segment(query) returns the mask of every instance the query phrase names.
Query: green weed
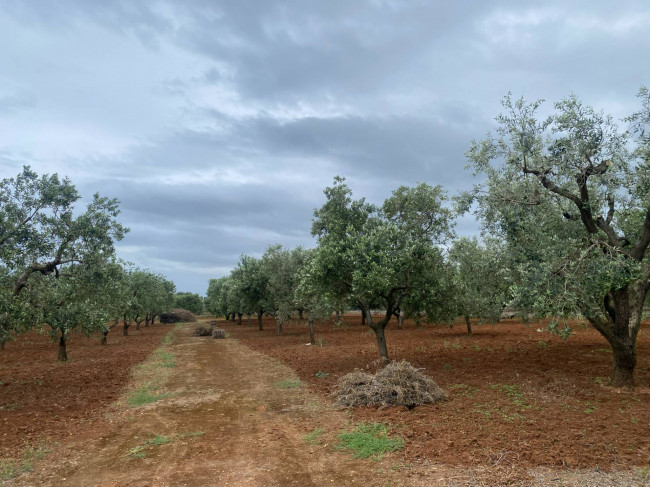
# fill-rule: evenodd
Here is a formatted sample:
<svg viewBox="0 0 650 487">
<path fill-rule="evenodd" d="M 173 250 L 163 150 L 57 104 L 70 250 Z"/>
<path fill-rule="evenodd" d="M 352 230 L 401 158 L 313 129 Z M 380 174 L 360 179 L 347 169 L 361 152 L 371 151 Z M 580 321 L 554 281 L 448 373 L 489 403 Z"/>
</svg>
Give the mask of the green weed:
<svg viewBox="0 0 650 487">
<path fill-rule="evenodd" d="M 513 405 L 525 409 L 529 409 L 531 406 L 525 402 L 525 395 L 521 390 L 520 386 L 516 385 L 499 384 L 495 384 L 490 386 L 491 388 L 503 391 L 510 399 Z"/>
<path fill-rule="evenodd" d="M 359 423 L 354 431 L 343 433 L 337 435 L 338 442 L 335 446 L 336 449 L 348 451 L 352 452 L 354 458 L 379 458 L 385 453 L 399 450 L 404 448 L 403 440 L 399 437 L 391 438 L 388 434 L 387 426 L 383 423 L 375 423 L 369 424 Z"/>
<path fill-rule="evenodd" d="M 319 371 L 315 373 L 315 377 L 320 378 L 325 378 L 329 376 L 329 373 L 328 373 L 321 371 Z"/>
<path fill-rule="evenodd" d="M 128 452 L 128 456 L 130 456 L 134 458 L 144 458 L 148 455 L 147 454 L 144 450 L 144 446 L 143 445 L 139 445 L 130 449 Z"/>
<path fill-rule="evenodd" d="M 0 480 L 9 480 L 23 473 L 30 472 L 34 469 L 34 462 L 43 459 L 51 450 L 43 446 L 41 447 L 27 447 L 24 451 L 21 459 L 0 459 Z"/>
<path fill-rule="evenodd" d="M 150 387 L 144 386 L 134 390 L 127 398 L 127 404 L 132 407 L 135 407 L 155 402 L 162 399 L 169 397 L 169 394 L 155 394 L 152 392 Z"/>
<path fill-rule="evenodd" d="M 478 390 L 477 388 L 470 386 L 466 384 L 455 384 L 450 387 L 454 392 L 454 395 L 463 396 L 471 399 Z"/>
<path fill-rule="evenodd" d="M 584 404 L 586 404 L 586 408 L 584 409 L 584 413 L 586 414 L 590 414 L 598 410 L 598 407 L 592 404 L 588 401 Z"/>
<path fill-rule="evenodd" d="M 282 389 L 292 389 L 299 388 L 302 384 L 300 380 L 296 379 L 287 379 L 273 383 L 274 387 Z"/>
<path fill-rule="evenodd" d="M 316 428 L 311 432 L 309 433 L 304 436 L 304 441 L 311 444 L 320 444 L 321 440 L 321 437 L 324 432 L 324 430 L 320 428 Z"/>
<path fill-rule="evenodd" d="M 157 435 L 151 439 L 146 441 L 144 445 L 156 445 L 158 446 L 166 444 L 171 442 L 172 438 L 167 436 L 161 435 Z"/>
</svg>

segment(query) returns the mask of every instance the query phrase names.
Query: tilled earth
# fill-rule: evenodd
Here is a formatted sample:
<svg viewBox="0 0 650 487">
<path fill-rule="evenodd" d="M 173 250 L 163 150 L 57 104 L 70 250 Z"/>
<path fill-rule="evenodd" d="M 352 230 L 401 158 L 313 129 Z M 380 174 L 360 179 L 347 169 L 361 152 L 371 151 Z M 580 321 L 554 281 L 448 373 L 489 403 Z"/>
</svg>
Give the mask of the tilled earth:
<svg viewBox="0 0 650 487">
<path fill-rule="evenodd" d="M 498 464 L 524 468 L 539 467 L 595 469 L 610 471 L 631 469 L 646 473 L 650 464 L 650 323 L 643 324 L 638 340 L 638 363 L 635 374 L 637 388 L 632 391 L 607 387 L 612 365 L 612 353 L 606 341 L 593 329 L 574 323 L 574 335 L 567 340 L 538 331 L 548 323 L 523 324 L 512 319 L 496 324 L 474 325 L 473 337 L 467 336 L 465 326 L 458 324 L 452 328 L 427 325 L 420 329 L 407 322 L 401 331 L 392 322 L 386 330 L 390 359 L 408 361 L 422 369 L 450 394 L 450 400 L 434 405 L 417 407 L 412 411 L 402 408 L 359 408 L 352 413 L 356 421 L 386 421 L 408 439 L 404 457 L 406 461 L 420 459 L 443 464 L 475 466 Z M 273 320 L 264 323 L 265 329 L 261 334 L 254 326 L 226 324 L 228 331 L 254 349 L 279 359 L 297 371 L 300 377 L 324 396 L 332 392 L 339 377 L 356 369 L 372 370 L 378 357 L 374 334 L 366 327 L 361 327 L 359 316 L 346 316 L 343 326 L 321 325 L 316 330 L 317 346 L 308 346 L 307 326 L 297 322 L 284 325 L 284 336 L 277 337 Z"/>
<path fill-rule="evenodd" d="M 391 358 L 407 360 L 422 368 L 451 394 L 447 402 L 408 410 L 404 408 L 334 410 L 329 395 L 338 377 L 357 368 L 371 367 L 377 353 L 374 338 L 356 317 L 348 316 L 343 327 L 324 324 L 317 327 L 317 346 L 308 346 L 305 323 L 285 323 L 285 335 L 277 338 L 272 320 L 266 320 L 264 333 L 250 326 L 221 322 L 231 336 L 225 340 L 191 337 L 192 324 L 176 329 L 164 351 L 173 361 L 169 368 L 139 367 L 134 375 L 127 371 L 157 347 L 172 327 L 156 325 L 127 337 L 109 337 L 109 347 L 102 347 L 97 340 L 75 339 L 70 346 L 71 361 L 67 364 L 54 363 L 56 348 L 42 335 L 27 335 L 0 355 L 0 382 L 0 419 L 2 426 L 2 454 L 5 460 L 22 456 L 24 446 L 42 447 L 52 451 L 32 466 L 31 471 L 5 481 L 5 485 L 153 486 L 160 485 L 278 485 L 442 485 L 647 485 L 650 461 L 649 326 L 644 326 L 639 341 L 638 387 L 633 391 L 617 390 L 604 386 L 611 367 L 611 352 L 596 332 L 581 328 L 566 342 L 516 322 L 475 326 L 474 337 L 465 336 L 462 328 L 416 327 L 409 322 L 402 331 L 389 326 L 387 337 Z M 378 460 L 357 460 L 333 448 L 337 435 L 359 421 L 384 422 L 405 440 L 406 449 Z M 139 406 L 129 406 L 125 399 L 152 377 L 158 381 L 159 401 Z M 315 444 L 304 437 L 315 429 L 324 431 Z M 286 389 L 282 384 L 300 378 L 303 386 Z"/>
</svg>

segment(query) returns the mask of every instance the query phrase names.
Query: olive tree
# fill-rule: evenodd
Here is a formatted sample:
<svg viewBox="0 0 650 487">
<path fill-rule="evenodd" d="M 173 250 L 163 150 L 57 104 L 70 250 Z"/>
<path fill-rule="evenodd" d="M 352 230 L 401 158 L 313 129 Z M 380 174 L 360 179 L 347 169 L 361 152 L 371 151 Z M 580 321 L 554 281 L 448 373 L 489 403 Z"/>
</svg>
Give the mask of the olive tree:
<svg viewBox="0 0 650 487">
<path fill-rule="evenodd" d="M 75 211 L 75 203 L 80 197 L 68 178 L 60 179 L 56 174 L 39 176 L 27 166 L 18 176 L 0 181 L 0 263 L 3 269 L 0 285 L 0 328 L 0 343 L 4 343 L 15 331 L 27 328 L 37 322 L 30 318 L 25 321 L 24 308 L 17 299 L 28 286 L 34 276 L 51 276 L 58 278 L 63 267 L 74 264 L 82 264 L 87 256 L 101 256 L 88 261 L 103 261 L 114 253 L 114 242 L 121 239 L 128 230 L 116 221 L 119 210 L 117 200 L 95 195 L 84 212 Z"/>
<path fill-rule="evenodd" d="M 259 331 L 263 331 L 263 322 L 262 320 L 264 313 L 270 310 L 270 306 L 268 289 L 269 277 L 261 259 L 242 254 L 237 266 L 230 275 L 241 293 L 241 303 L 244 308 L 257 314 L 258 327 Z"/>
<path fill-rule="evenodd" d="M 505 266 L 505 254 L 502 243 L 495 239 L 487 239 L 484 244 L 480 244 L 476 238 L 463 237 L 453 242 L 449 255 L 449 259 L 454 269 L 455 301 L 458 313 L 465 318 L 468 335 L 472 334 L 470 317 L 495 322 L 499 320 L 501 314 L 509 299 L 509 281 Z"/>
<path fill-rule="evenodd" d="M 292 313 L 297 311 L 302 313 L 302 308 L 295 298 L 295 293 L 299 280 L 299 273 L 304 264 L 305 258 L 305 251 L 301 246 L 291 250 L 285 249 L 280 245 L 269 246 L 262 258 L 263 273 L 268 277 L 268 310 L 273 313 L 277 323 L 277 334 L 281 336 L 283 322 L 291 317 Z"/>
<path fill-rule="evenodd" d="M 38 310 L 39 321 L 49 326 L 53 340 L 58 338 L 58 361 L 68 361 L 67 340 L 71 331 L 79 329 L 87 336 L 94 332 L 103 330 L 113 311 L 111 304 L 101 290 L 108 287 L 107 283 L 112 271 L 106 264 L 102 256 L 87 256 L 82 263 L 73 263 L 62 267 L 58 276 L 50 275 L 42 275 L 33 280 L 33 289 L 30 289 L 30 294 L 35 290 L 33 306 Z"/>
<path fill-rule="evenodd" d="M 304 250 L 304 260 L 303 265 L 299 268 L 297 278 L 297 285 L 294 291 L 294 301 L 297 307 L 305 313 L 308 321 L 308 326 L 310 338 L 310 344 L 314 345 L 316 343 L 314 333 L 314 320 L 327 321 L 332 314 L 334 307 L 330 301 L 331 297 L 323 288 L 318 278 L 318 269 L 314 268 L 316 251 L 312 249 L 308 250 Z"/>
<path fill-rule="evenodd" d="M 636 339 L 640 326 L 642 307 L 650 285 L 650 262 L 647 251 L 650 239 L 650 93 L 644 87 L 639 93 L 642 108 L 625 120 L 625 131 L 610 117 L 587 106 L 573 96 L 556 103 L 552 115 L 542 119 L 537 115 L 542 101 L 530 103 L 507 96 L 502 103 L 506 111 L 497 117 L 498 131 L 483 141 L 473 141 L 467 154 L 471 167 L 484 178 L 467 201 L 475 200 L 486 229 L 504 238 L 518 261 L 519 284 L 512 288 L 514 299 L 528 301 L 538 312 L 563 317 L 583 315 L 611 345 L 614 361 L 611 383 L 616 386 L 632 386 L 636 360 Z"/>
<path fill-rule="evenodd" d="M 378 208 L 366 204 L 364 200 L 353 201 L 348 187 L 338 178 L 333 187 L 325 190 L 327 200 L 323 208 L 316 212 L 313 228 L 318 229 L 319 244 L 315 257 L 314 267 L 323 285 L 330 288 L 335 296 L 346 296 L 354 301 L 366 316 L 367 323 L 376 336 L 380 358 L 389 360 L 385 337 L 385 328 L 405 299 L 420 289 L 427 289 L 430 281 L 436 277 L 436 270 L 444 264 L 443 253 L 440 246 L 452 235 L 453 220 L 451 211 L 444 207 L 445 194 L 439 186 L 433 187 L 423 183 L 412 188 L 400 187 Z M 380 303 L 385 314 L 374 322 L 371 312 L 372 303 Z M 423 299 L 434 298 L 430 294 L 422 293 Z M 334 207 L 336 212 L 323 211 Z M 423 307 L 431 307 L 422 302 Z"/>
<path fill-rule="evenodd" d="M 203 298 L 196 293 L 184 292 L 177 292 L 175 298 L 175 307 L 185 309 L 193 313 L 198 315 L 203 313 Z"/>
</svg>

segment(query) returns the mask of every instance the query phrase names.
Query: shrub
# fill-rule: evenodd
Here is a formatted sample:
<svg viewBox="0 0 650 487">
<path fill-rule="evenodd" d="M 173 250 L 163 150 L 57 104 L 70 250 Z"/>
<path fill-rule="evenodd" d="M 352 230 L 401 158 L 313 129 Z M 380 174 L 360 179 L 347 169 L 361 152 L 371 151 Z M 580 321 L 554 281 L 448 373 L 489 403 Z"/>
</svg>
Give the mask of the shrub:
<svg viewBox="0 0 650 487">
<path fill-rule="evenodd" d="M 374 375 L 362 372 L 357 370 L 340 378 L 332 395 L 336 397 L 336 404 L 343 407 L 366 406 L 377 406 L 381 407 L 398 406 L 405 406 L 411 409 L 417 405 L 433 403 L 447 398 L 447 394 L 429 377 L 406 361 L 400 361 L 389 364 Z"/>
</svg>

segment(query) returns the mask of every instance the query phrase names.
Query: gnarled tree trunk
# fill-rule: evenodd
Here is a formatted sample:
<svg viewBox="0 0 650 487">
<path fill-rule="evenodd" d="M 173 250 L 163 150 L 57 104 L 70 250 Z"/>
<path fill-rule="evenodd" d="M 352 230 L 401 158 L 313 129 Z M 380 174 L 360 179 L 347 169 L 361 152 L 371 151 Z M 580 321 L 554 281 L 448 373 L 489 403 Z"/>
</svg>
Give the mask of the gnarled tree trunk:
<svg viewBox="0 0 650 487">
<path fill-rule="evenodd" d="M 465 319 L 467 328 L 467 333 L 470 337 L 472 334 L 472 330 L 470 318 L 468 315 L 465 315 Z"/>
<path fill-rule="evenodd" d="M 241 325 L 242 325 L 242 321 L 243 313 L 239 313 L 237 314 L 238 318 L 238 323 L 236 324 Z"/>
<path fill-rule="evenodd" d="M 624 288 L 610 291 L 604 298 L 605 319 L 600 316 L 588 316 L 589 321 L 604 337 L 609 343 L 613 351 L 613 368 L 611 380 L 611 385 L 615 387 L 634 387 L 634 370 L 636 366 L 636 339 L 640 326 L 644 301 L 648 286 L 641 279 Z"/>
<path fill-rule="evenodd" d="M 262 321 L 263 315 L 263 310 L 259 310 L 257 314 L 258 328 L 259 331 L 263 331 L 263 319 Z"/>
</svg>

